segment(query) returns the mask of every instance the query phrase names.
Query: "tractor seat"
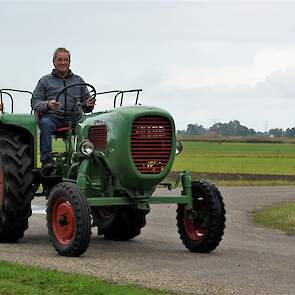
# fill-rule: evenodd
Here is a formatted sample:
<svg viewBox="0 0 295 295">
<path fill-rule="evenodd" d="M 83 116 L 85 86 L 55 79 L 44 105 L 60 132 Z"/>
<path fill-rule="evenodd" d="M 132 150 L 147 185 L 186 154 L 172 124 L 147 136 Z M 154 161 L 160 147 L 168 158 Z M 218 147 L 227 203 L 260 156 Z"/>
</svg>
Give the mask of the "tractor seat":
<svg viewBox="0 0 295 295">
<path fill-rule="evenodd" d="M 63 126 L 65 127 L 61 127 L 56 130 L 53 134 L 56 138 L 66 139 L 68 136 L 69 127 L 67 126 Z M 75 135 L 75 128 L 71 128 L 72 135 Z"/>
</svg>

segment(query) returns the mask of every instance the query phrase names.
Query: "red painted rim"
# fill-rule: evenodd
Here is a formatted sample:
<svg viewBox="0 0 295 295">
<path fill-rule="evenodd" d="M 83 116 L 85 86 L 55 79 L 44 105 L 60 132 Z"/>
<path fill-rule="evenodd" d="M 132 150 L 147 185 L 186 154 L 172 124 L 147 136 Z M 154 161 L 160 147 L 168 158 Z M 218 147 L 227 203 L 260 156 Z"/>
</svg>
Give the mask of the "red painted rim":
<svg viewBox="0 0 295 295">
<path fill-rule="evenodd" d="M 189 238 L 194 241 L 197 241 L 203 238 L 208 232 L 208 227 L 204 226 L 204 222 L 202 220 L 198 219 L 190 219 L 184 216 L 183 219 L 183 225 L 186 232 Z M 207 203 L 205 202 L 204 198 L 194 198 L 193 203 L 193 207 L 200 215 L 200 212 L 206 215 L 207 215 L 208 209 Z"/>
<path fill-rule="evenodd" d="M 192 222 L 191 220 L 184 218 L 183 220 L 183 224 L 186 232 L 189 238 L 192 240 L 196 241 L 202 239 L 204 235 L 206 235 L 208 231 L 208 229 Z"/>
<path fill-rule="evenodd" d="M 72 240 L 74 236 L 75 232 L 76 225 L 75 222 L 75 218 L 73 209 L 71 205 L 67 200 L 63 198 L 59 198 L 55 203 L 52 210 L 52 227 L 56 238 L 59 243 L 63 245 L 68 245 Z"/>
<path fill-rule="evenodd" d="M 1 207 L 3 203 L 4 193 L 4 171 L 1 167 L 0 170 L 0 207 Z"/>
</svg>

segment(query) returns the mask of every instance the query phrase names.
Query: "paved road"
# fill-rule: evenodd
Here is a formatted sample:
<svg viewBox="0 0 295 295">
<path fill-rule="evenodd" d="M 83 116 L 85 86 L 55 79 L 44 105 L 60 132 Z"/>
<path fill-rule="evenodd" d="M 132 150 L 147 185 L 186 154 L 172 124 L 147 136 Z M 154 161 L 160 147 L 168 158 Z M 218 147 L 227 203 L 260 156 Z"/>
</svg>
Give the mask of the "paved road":
<svg viewBox="0 0 295 295">
<path fill-rule="evenodd" d="M 179 240 L 175 223 L 175 205 L 154 205 L 147 221 L 147 225 L 143 230 L 142 235 L 133 241 L 123 242 L 112 242 L 93 235 L 88 250 L 84 256 L 79 258 L 66 258 L 56 255 L 50 244 L 46 228 L 45 215 L 40 211 L 45 201 L 41 198 L 33 201 L 35 212 L 30 219 L 30 227 L 22 241 L 16 244 L 0 244 L 0 259 L 50 267 L 73 272 L 80 272 L 119 282 L 135 282 L 146 286 L 173 290 L 180 294 L 188 293 L 195 294 L 237 294 L 241 295 L 260 294 L 271 294 L 275 295 L 286 294 L 295 294 L 295 236 L 289 236 L 279 231 L 266 229 L 252 224 L 253 210 L 284 200 L 290 200 L 295 201 L 295 187 L 234 187 L 221 189 L 227 209 L 227 226 L 223 242 L 212 254 L 200 254 L 188 252 Z"/>
</svg>

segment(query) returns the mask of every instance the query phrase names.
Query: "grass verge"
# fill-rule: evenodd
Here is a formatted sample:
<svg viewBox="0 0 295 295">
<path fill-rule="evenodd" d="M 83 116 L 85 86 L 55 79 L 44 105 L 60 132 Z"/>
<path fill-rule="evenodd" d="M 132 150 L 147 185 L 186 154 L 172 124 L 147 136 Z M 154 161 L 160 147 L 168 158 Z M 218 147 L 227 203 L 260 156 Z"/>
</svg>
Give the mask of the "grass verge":
<svg viewBox="0 0 295 295">
<path fill-rule="evenodd" d="M 195 180 L 205 179 L 210 181 L 220 186 L 290 186 L 295 184 L 295 175 L 270 175 L 248 174 L 243 174 L 221 173 L 210 173 L 194 172 L 190 172 L 192 179 Z M 171 171 L 165 181 L 175 183 L 176 179 L 180 172 L 181 171 Z"/>
<path fill-rule="evenodd" d="M 295 202 L 284 202 L 271 207 L 262 209 L 262 210 L 255 212 L 255 222 L 261 225 L 271 228 L 282 230 L 289 234 L 295 234 Z"/>
<path fill-rule="evenodd" d="M 214 183 L 219 186 L 294 186 L 294 181 L 280 180 L 213 180 Z"/>
<path fill-rule="evenodd" d="M 153 295 L 158 294 L 164 295 L 173 294 L 170 293 L 147 289 L 133 285 L 121 285 L 113 284 L 98 280 L 94 277 L 84 275 L 70 274 L 53 270 L 48 270 L 38 267 L 24 266 L 8 262 L 0 261 L 0 295 L 54 295 L 58 294 L 69 295 L 87 294 L 96 295 Z"/>
</svg>

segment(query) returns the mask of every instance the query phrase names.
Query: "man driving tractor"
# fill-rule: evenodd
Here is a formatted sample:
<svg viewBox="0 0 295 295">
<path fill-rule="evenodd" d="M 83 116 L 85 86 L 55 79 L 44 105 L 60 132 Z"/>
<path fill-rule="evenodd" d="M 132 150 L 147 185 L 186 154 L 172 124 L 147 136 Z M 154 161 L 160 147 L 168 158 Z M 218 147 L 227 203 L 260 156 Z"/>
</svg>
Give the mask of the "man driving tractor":
<svg viewBox="0 0 295 295">
<path fill-rule="evenodd" d="M 53 62 L 54 68 L 51 73 L 42 77 L 39 81 L 33 93 L 31 104 L 38 118 L 38 123 L 40 130 L 40 157 L 43 172 L 48 173 L 52 170 L 53 166 L 51 154 L 52 150 L 52 135 L 57 129 L 63 126 L 68 126 L 69 122 L 73 125 L 78 122 L 82 115 L 79 110 L 75 101 L 75 97 L 79 96 L 82 100 L 82 108 L 85 113 L 88 113 L 92 111 L 96 101 L 90 97 L 86 85 L 79 85 L 70 88 L 61 95 L 59 102 L 56 100 L 57 96 L 61 89 L 74 84 L 85 84 L 84 80 L 79 76 L 74 74 L 70 69 L 70 52 L 64 48 L 58 48 L 54 51 L 53 58 Z"/>
</svg>

